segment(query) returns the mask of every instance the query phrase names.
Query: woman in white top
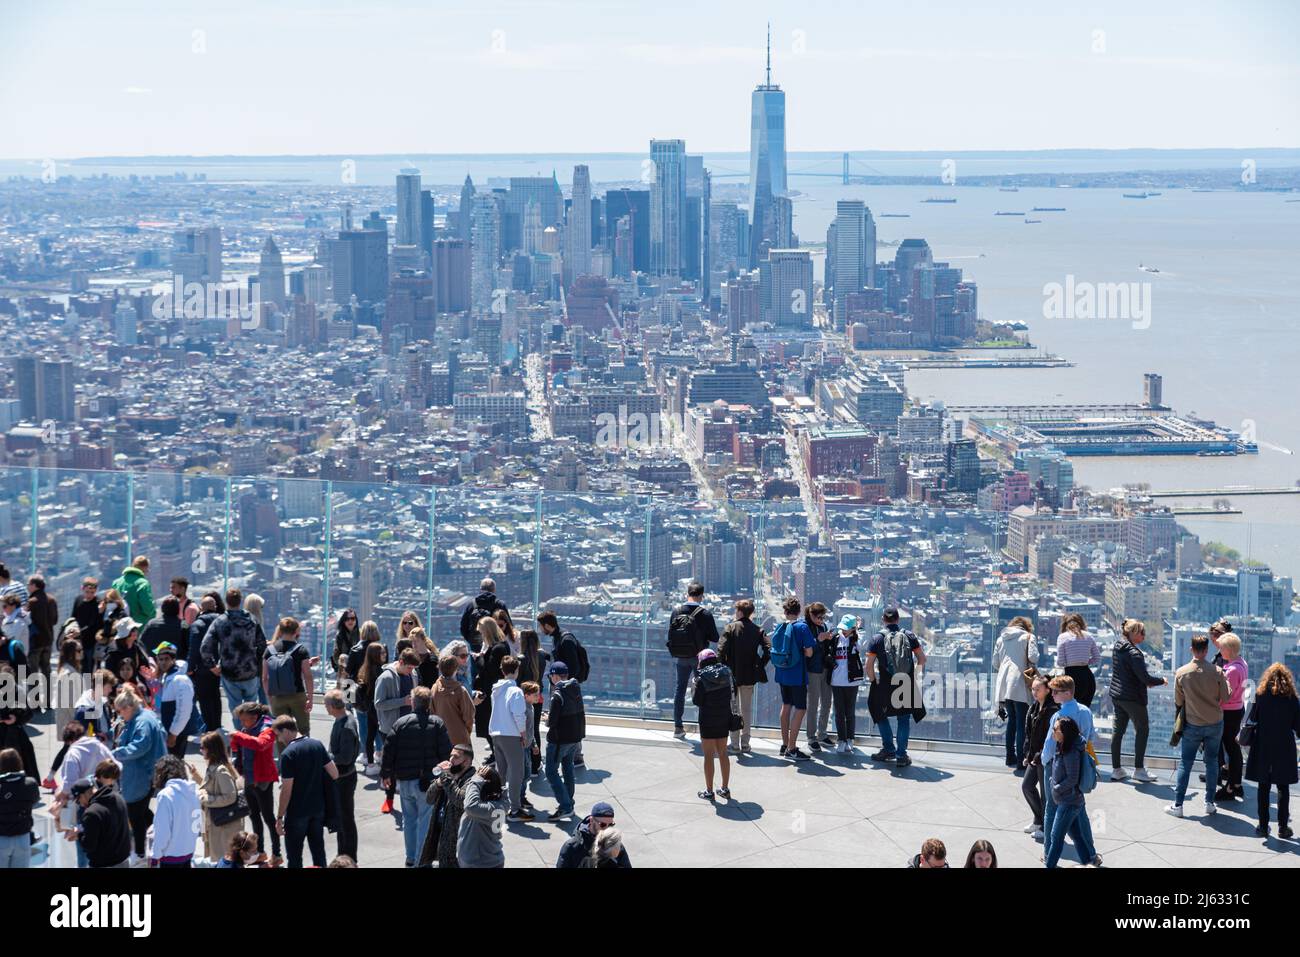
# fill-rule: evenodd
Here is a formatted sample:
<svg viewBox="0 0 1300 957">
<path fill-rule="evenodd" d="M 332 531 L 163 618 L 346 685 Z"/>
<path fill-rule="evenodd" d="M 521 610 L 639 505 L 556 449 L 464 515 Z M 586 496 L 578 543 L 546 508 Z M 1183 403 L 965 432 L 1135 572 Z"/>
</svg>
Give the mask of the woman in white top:
<svg viewBox="0 0 1300 957">
<path fill-rule="evenodd" d="M 996 671 L 995 698 L 1007 723 L 1005 739 L 1006 753 L 1006 766 L 1020 769 L 1024 759 L 1026 720 L 1031 698 L 1028 681 L 1024 676 L 1025 671 L 1037 662 L 1037 648 L 1033 635 L 1033 623 L 1028 617 L 1018 616 L 1011 620 L 996 641 L 993 656 L 993 665 Z"/>
<path fill-rule="evenodd" d="M 836 752 L 846 754 L 852 754 L 856 727 L 856 707 L 858 692 L 864 678 L 863 655 L 866 641 L 857 632 L 858 621 L 855 616 L 846 614 L 842 617 L 834 637 L 830 642 L 832 652 L 822 667 L 830 682 L 838 742 Z M 811 680 L 819 680 L 818 676 L 810 676 Z"/>
</svg>

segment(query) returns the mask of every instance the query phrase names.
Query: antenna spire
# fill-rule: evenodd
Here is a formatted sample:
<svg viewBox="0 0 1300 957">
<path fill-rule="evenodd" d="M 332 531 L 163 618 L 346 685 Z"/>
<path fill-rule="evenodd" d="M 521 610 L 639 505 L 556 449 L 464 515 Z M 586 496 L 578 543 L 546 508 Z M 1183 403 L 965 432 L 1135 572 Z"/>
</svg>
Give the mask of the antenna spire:
<svg viewBox="0 0 1300 957">
<path fill-rule="evenodd" d="M 771 87 L 771 43 L 770 20 L 767 24 L 766 69 L 766 85 Z"/>
</svg>

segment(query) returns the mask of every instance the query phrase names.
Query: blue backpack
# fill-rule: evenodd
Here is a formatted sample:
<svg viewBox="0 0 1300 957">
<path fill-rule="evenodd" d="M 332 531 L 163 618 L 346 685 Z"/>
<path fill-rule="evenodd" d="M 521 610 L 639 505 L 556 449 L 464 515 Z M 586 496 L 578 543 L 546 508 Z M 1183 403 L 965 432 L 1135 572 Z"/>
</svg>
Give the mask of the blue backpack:
<svg viewBox="0 0 1300 957">
<path fill-rule="evenodd" d="M 793 633 L 793 622 L 784 622 L 777 627 L 772 636 L 770 660 L 776 669 L 790 669 L 797 663 L 799 650 L 796 645 Z"/>
<path fill-rule="evenodd" d="M 1080 764 L 1079 789 L 1081 793 L 1087 794 L 1094 790 L 1098 781 L 1097 759 L 1088 751 L 1086 743 L 1080 746 Z"/>
</svg>

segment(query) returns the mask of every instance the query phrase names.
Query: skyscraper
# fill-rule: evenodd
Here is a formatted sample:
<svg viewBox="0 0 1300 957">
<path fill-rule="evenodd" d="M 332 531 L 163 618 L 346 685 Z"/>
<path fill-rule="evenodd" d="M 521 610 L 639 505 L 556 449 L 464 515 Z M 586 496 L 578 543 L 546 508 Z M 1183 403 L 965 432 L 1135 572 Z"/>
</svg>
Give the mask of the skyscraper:
<svg viewBox="0 0 1300 957">
<path fill-rule="evenodd" d="M 420 245 L 422 232 L 421 221 L 421 178 L 419 170 L 411 168 L 404 168 L 398 174 L 396 180 L 396 198 L 397 212 L 396 245 Z"/>
<path fill-rule="evenodd" d="M 69 359 L 50 360 L 34 356 L 20 356 L 15 359 L 15 378 L 22 419 L 37 423 L 50 419 L 60 422 L 75 422 L 75 364 Z"/>
<path fill-rule="evenodd" d="M 686 188 L 685 140 L 650 140 L 650 150 L 654 174 L 650 206 L 651 272 L 656 275 L 676 277 L 681 276 L 682 262 L 682 237 Z"/>
<path fill-rule="evenodd" d="M 261 251 L 258 270 L 259 296 L 262 301 L 274 304 L 279 311 L 284 312 L 286 304 L 285 276 L 281 254 L 272 236 L 268 235 Z"/>
<path fill-rule="evenodd" d="M 791 327 L 811 327 L 813 319 L 812 301 L 813 273 L 810 253 L 802 250 L 774 250 L 769 251 L 767 258 L 761 265 L 760 274 L 766 286 L 765 294 L 759 294 L 769 311 L 768 317 L 776 326 Z"/>
<path fill-rule="evenodd" d="M 765 82 L 754 89 L 751 100 L 750 190 L 749 199 L 752 234 L 750 249 L 750 263 L 755 266 L 768 249 L 784 246 L 789 240 L 778 235 L 779 223 L 773 204 L 774 197 L 783 196 L 787 190 L 787 177 L 785 127 L 785 93 L 771 82 L 771 50 L 769 25 Z"/>
<path fill-rule="evenodd" d="M 572 198 L 565 238 L 564 274 L 566 285 L 571 285 L 576 277 L 590 274 L 592 266 L 591 189 L 589 170 L 586 165 L 576 165 L 573 173 Z"/>
<path fill-rule="evenodd" d="M 610 189 L 605 196 L 606 237 L 611 240 L 617 236 L 616 223 L 625 217 L 629 217 L 632 242 L 632 268 L 640 272 L 648 272 L 650 262 L 650 191 L 622 189 Z"/>
<path fill-rule="evenodd" d="M 471 240 L 472 225 L 472 213 L 473 201 L 476 194 L 475 187 L 470 176 L 467 175 L 461 190 L 459 203 L 457 224 L 460 238 L 467 241 Z"/>
<path fill-rule="evenodd" d="M 875 253 L 875 225 L 869 210 L 861 200 L 841 200 L 837 202 L 833 250 L 828 246 L 828 262 L 833 272 L 828 278 L 833 290 L 833 317 L 837 327 L 844 328 L 846 297 L 872 285 L 871 276 Z"/>
<path fill-rule="evenodd" d="M 500 256 L 500 211 L 495 198 L 488 194 L 474 196 L 471 206 L 471 309 L 477 313 L 490 311 L 496 280 L 496 271 Z"/>
</svg>

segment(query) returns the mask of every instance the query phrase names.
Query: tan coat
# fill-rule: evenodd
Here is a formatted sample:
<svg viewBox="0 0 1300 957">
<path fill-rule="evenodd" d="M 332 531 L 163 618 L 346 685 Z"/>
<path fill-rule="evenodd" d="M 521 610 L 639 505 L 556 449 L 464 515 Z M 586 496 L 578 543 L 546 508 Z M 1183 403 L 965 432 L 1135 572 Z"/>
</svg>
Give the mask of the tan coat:
<svg viewBox="0 0 1300 957">
<path fill-rule="evenodd" d="M 214 825 L 210 813 L 211 808 L 225 807 L 237 802 L 240 789 L 235 778 L 224 765 L 209 765 L 200 792 L 201 805 L 204 811 L 204 835 L 207 858 L 215 861 L 225 856 L 231 839 L 234 835 L 244 829 L 245 820 L 239 817 L 224 825 Z"/>
<path fill-rule="evenodd" d="M 475 708 L 469 693 L 459 681 L 454 678 L 449 680 L 440 676 L 434 684 L 431 712 L 443 721 L 453 745 L 459 744 L 472 745 L 471 735 L 473 728 L 475 713 Z"/>
</svg>

